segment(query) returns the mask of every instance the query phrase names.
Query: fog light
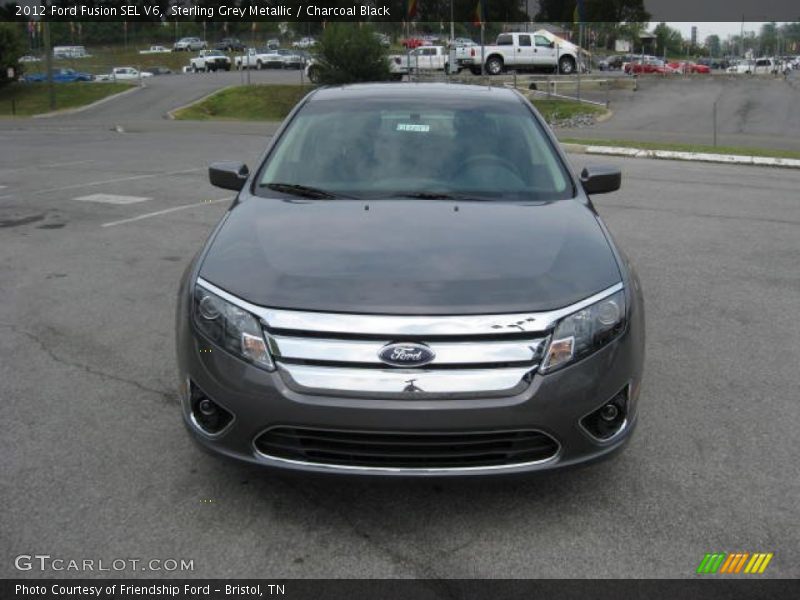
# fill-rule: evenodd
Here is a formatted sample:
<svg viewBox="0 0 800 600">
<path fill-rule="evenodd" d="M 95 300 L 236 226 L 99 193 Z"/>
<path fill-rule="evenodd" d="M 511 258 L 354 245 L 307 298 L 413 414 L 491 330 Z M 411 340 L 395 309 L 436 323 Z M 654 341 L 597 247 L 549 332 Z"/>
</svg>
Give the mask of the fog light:
<svg viewBox="0 0 800 600">
<path fill-rule="evenodd" d="M 201 414 L 209 417 L 213 415 L 217 412 L 215 406 L 209 399 L 205 398 L 198 403 L 198 407 Z"/>
<path fill-rule="evenodd" d="M 604 421 L 608 422 L 612 422 L 617 419 L 619 413 L 619 409 L 613 404 L 610 403 L 601 408 L 600 412 L 600 416 Z"/>
<path fill-rule="evenodd" d="M 609 401 L 591 413 L 585 416 L 580 422 L 581 426 L 587 432 L 594 438 L 600 441 L 607 441 L 619 433 L 625 426 L 627 422 L 626 418 L 628 410 L 628 385 L 623 390 L 618 393 Z"/>
<path fill-rule="evenodd" d="M 233 415 L 212 400 L 201 390 L 195 384 L 190 383 L 191 389 L 190 402 L 191 420 L 194 425 L 205 433 L 210 435 L 214 435 L 219 433 L 233 421 Z"/>
</svg>

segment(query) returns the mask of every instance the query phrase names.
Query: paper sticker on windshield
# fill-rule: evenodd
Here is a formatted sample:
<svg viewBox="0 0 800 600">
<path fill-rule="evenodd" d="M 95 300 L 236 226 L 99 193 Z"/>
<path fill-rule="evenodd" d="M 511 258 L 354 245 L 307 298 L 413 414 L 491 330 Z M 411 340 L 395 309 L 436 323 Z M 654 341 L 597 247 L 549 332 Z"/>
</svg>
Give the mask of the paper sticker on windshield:
<svg viewBox="0 0 800 600">
<path fill-rule="evenodd" d="M 396 129 L 397 131 L 420 132 L 430 132 L 430 125 L 424 124 L 410 124 L 398 123 Z"/>
</svg>

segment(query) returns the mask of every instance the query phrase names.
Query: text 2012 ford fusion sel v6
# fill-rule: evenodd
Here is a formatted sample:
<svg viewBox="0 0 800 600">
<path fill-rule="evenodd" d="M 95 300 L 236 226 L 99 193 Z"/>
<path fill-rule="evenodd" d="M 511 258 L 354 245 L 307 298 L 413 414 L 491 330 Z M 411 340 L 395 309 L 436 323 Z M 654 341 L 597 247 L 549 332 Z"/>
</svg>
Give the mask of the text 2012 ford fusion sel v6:
<svg viewBox="0 0 800 600">
<path fill-rule="evenodd" d="M 210 168 L 211 183 L 240 193 L 182 278 L 177 310 L 177 344 L 185 423 L 197 442 L 221 454 L 264 465 L 318 472 L 411 475 L 481 475 L 544 470 L 594 460 L 621 448 L 634 429 L 644 356 L 644 308 L 639 280 L 593 208 L 588 196 L 619 189 L 621 172 L 612 168 L 587 168 L 576 178 L 543 120 L 522 95 L 507 89 L 439 84 L 372 84 L 318 90 L 308 95 L 289 116 L 254 173 L 239 163 L 217 163 Z"/>
</svg>

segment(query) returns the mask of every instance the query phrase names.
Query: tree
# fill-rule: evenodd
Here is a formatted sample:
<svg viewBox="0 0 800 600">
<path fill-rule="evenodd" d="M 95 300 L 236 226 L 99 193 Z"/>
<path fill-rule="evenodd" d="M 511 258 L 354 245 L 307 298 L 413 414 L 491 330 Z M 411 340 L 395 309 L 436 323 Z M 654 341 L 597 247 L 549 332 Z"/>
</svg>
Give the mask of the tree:
<svg viewBox="0 0 800 600">
<path fill-rule="evenodd" d="M 16 23 L 0 21 L 0 86 L 6 85 L 11 81 L 7 76 L 7 72 L 9 68 L 13 68 L 15 72 L 19 72 L 19 65 L 18 60 L 24 54 L 25 50 L 24 38 L 20 30 L 20 24 Z"/>
<path fill-rule="evenodd" d="M 653 32 L 656 37 L 656 53 L 660 55 L 681 55 L 683 51 L 684 41 L 680 31 L 672 28 L 662 22 L 657 25 Z"/>
<path fill-rule="evenodd" d="M 775 22 L 766 23 L 761 27 L 759 44 L 760 46 L 760 54 L 765 55 L 770 55 L 778 51 L 777 45 L 778 29 Z"/>
<path fill-rule="evenodd" d="M 385 51 L 375 35 L 372 27 L 349 22 L 328 24 L 318 44 L 317 53 L 317 62 L 311 67 L 315 70 L 314 78 L 318 83 L 334 85 L 361 82 L 388 81 L 391 77 Z"/>
<path fill-rule="evenodd" d="M 704 45 L 708 54 L 712 57 L 719 57 L 721 54 L 721 41 L 719 35 L 713 34 L 706 37 Z"/>
</svg>

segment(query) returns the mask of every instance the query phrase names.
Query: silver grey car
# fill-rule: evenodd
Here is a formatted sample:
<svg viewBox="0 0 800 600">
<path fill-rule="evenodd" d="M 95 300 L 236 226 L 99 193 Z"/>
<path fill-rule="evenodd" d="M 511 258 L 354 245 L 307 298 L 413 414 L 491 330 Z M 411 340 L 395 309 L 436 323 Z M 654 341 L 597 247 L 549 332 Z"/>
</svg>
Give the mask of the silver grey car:
<svg viewBox="0 0 800 600">
<path fill-rule="evenodd" d="M 192 438 L 208 450 L 259 465 L 313 472 L 413 476 L 489 475 L 541 471 L 602 459 L 623 447 L 635 429 L 644 358 L 644 305 L 638 277 L 593 207 L 590 196 L 619 189 L 621 177 L 618 169 L 594 166 L 576 176 L 539 113 L 520 93 L 506 89 L 440 84 L 367 84 L 315 90 L 300 102 L 274 137 L 254 171 L 239 163 L 216 163 L 210 169 L 211 183 L 239 194 L 188 268 L 180 284 L 177 312 L 177 349 L 183 417 Z"/>
</svg>

